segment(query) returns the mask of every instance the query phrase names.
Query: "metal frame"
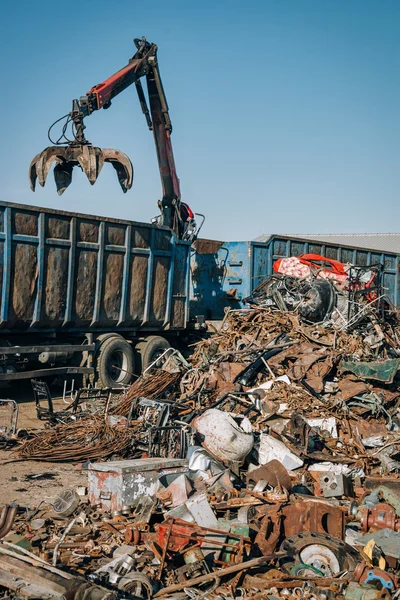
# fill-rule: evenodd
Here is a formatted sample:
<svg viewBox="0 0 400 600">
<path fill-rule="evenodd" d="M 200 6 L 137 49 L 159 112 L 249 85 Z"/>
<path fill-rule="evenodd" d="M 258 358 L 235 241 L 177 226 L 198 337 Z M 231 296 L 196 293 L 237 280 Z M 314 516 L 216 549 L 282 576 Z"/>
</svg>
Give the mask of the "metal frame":
<svg viewBox="0 0 400 600">
<path fill-rule="evenodd" d="M 72 374 L 84 374 L 89 375 L 94 373 L 94 368 L 82 367 L 57 367 L 53 368 L 28 371 L 24 371 L 13 373 L 0 373 L 0 382 L 5 381 L 17 380 L 30 379 L 38 377 L 54 376 Z"/>
</svg>

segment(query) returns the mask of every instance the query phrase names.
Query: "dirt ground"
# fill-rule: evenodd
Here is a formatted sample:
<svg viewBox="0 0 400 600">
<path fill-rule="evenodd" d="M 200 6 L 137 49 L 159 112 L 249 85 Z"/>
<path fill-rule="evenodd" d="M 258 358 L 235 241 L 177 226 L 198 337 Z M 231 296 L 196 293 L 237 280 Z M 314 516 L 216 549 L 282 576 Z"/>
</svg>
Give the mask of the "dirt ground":
<svg viewBox="0 0 400 600">
<path fill-rule="evenodd" d="M 52 502 L 59 492 L 63 489 L 74 489 L 78 486 L 87 486 L 87 471 L 73 464 L 65 463 L 51 463 L 31 461 L 17 461 L 13 450 L 0 450 L 0 508 L 3 504 L 14 502 L 20 505 L 32 508 L 38 505 L 40 501 Z M 39 421 L 36 417 L 35 404 L 29 380 L 17 384 L 9 385 L 0 384 L 0 399 L 10 398 L 16 400 L 19 406 L 18 427 L 33 430 L 43 429 L 45 425 L 43 421 Z M 65 407 L 60 388 L 51 388 L 52 395 L 55 396 L 54 403 L 55 410 Z M 0 419 L 5 417 L 2 413 Z"/>
</svg>

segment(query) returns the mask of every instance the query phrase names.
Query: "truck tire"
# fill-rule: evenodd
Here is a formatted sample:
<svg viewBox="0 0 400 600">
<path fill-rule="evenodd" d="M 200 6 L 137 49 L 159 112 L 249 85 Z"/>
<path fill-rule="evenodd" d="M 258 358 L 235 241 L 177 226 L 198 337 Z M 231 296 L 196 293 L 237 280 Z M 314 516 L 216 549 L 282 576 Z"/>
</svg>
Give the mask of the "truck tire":
<svg viewBox="0 0 400 600">
<path fill-rule="evenodd" d="M 171 347 L 168 341 L 164 338 L 160 336 L 149 336 L 135 345 L 135 348 L 136 360 L 135 360 L 139 374 L 146 370 L 157 358 L 169 348 Z"/>
<path fill-rule="evenodd" d="M 104 388 L 120 387 L 128 385 L 131 383 L 134 370 L 134 357 L 132 347 L 125 339 L 117 335 L 105 339 L 101 344 L 98 352 L 96 364 L 97 381 L 100 386 Z"/>
</svg>

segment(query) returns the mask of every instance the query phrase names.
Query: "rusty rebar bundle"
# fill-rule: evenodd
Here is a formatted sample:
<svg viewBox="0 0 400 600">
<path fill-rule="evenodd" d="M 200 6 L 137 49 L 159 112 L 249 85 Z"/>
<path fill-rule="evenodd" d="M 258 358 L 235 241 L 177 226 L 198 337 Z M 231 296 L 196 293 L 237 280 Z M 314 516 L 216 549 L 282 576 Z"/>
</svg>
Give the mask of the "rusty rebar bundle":
<svg viewBox="0 0 400 600">
<path fill-rule="evenodd" d="M 70 423 L 58 425 L 50 430 L 39 433 L 32 439 L 23 442 L 18 451 L 18 457 L 25 460 L 65 462 L 103 459 L 113 454 L 120 454 L 129 448 L 132 442 L 133 435 L 131 430 L 120 426 L 108 424 L 103 417 L 95 415 Z"/>
<path fill-rule="evenodd" d="M 155 398 L 159 398 L 165 394 L 173 385 L 177 383 L 181 376 L 180 373 L 170 373 L 161 369 L 157 369 L 150 374 L 143 376 L 138 379 L 131 385 L 115 407 L 112 412 L 117 415 L 127 416 L 129 412 L 132 402 L 136 398 L 147 398 L 151 399 Z"/>
</svg>

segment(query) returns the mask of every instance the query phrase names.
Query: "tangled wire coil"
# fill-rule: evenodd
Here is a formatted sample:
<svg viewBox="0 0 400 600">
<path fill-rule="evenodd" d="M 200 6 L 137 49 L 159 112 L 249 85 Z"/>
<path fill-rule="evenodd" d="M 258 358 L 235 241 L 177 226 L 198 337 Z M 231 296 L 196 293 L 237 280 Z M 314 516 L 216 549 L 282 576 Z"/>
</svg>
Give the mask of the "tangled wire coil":
<svg viewBox="0 0 400 600">
<path fill-rule="evenodd" d="M 50 430 L 39 433 L 32 439 L 24 441 L 18 451 L 18 457 L 27 460 L 63 462 L 102 459 L 114 454 L 120 454 L 131 446 L 133 435 L 131 430 L 108 424 L 103 417 L 94 415 L 71 423 L 57 425 Z"/>
</svg>

